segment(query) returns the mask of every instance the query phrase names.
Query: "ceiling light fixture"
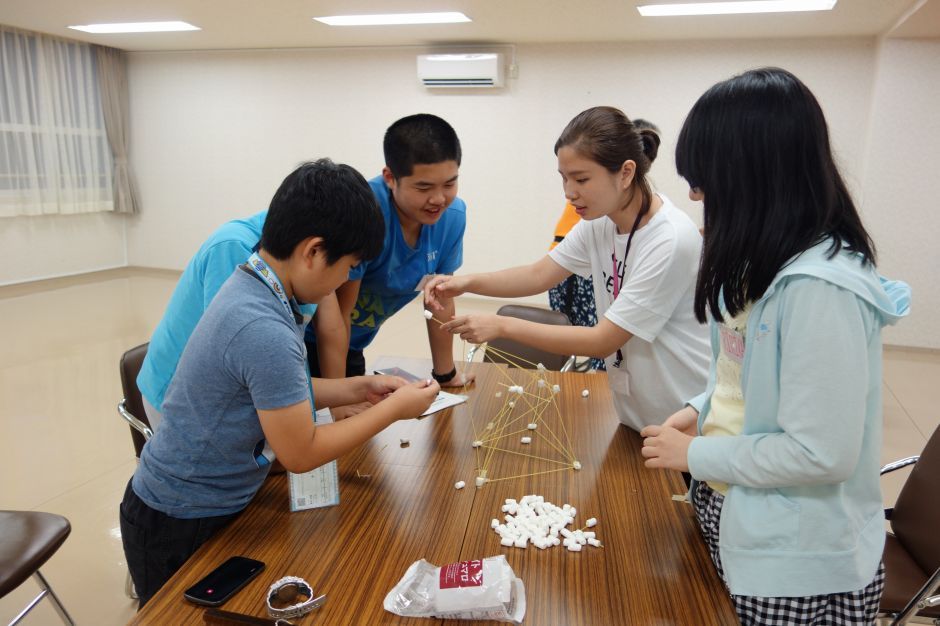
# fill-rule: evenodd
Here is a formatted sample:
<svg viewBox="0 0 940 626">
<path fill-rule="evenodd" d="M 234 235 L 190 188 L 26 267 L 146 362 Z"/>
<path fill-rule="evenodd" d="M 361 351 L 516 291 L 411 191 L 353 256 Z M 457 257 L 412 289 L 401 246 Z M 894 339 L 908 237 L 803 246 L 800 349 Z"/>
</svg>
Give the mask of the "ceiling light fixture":
<svg viewBox="0 0 940 626">
<path fill-rule="evenodd" d="M 98 34 L 123 33 L 162 32 L 189 31 L 202 30 L 198 27 L 181 21 L 167 21 L 163 22 L 110 23 L 106 24 L 74 25 L 68 27 L 68 28 L 85 32 Z"/>
<path fill-rule="evenodd" d="M 719 15 L 753 13 L 769 13 L 831 10 L 838 0 L 737 0 L 739 1 L 698 2 L 675 4 L 653 4 L 637 6 L 638 11 L 643 17 L 705 15 Z"/>
<path fill-rule="evenodd" d="M 446 23 L 460 23 L 473 21 L 461 12 L 435 12 L 433 13 L 409 13 L 387 14 L 357 15 L 343 15 L 319 17 L 313 17 L 314 20 L 333 26 L 360 26 L 383 25 L 429 24 Z"/>
</svg>

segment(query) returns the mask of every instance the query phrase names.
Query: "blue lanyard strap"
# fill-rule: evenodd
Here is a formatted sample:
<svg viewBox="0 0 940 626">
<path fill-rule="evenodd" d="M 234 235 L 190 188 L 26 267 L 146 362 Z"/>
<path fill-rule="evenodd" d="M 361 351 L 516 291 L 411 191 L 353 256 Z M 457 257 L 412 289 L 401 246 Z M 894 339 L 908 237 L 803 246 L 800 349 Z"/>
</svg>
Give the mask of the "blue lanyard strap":
<svg viewBox="0 0 940 626">
<path fill-rule="evenodd" d="M 285 307 L 291 319 L 295 319 L 294 310 L 287 297 L 282 284 L 276 274 L 255 251 L 248 259 L 248 265 L 269 287 L 274 294 Z M 316 421 L 316 413 L 309 364 L 305 358 L 304 362 L 312 413 L 314 421 Z"/>
<path fill-rule="evenodd" d="M 286 309 L 290 317 L 294 318 L 294 311 L 287 297 L 281 282 L 276 274 L 255 251 L 248 259 L 248 265 L 269 287 Z"/>
</svg>

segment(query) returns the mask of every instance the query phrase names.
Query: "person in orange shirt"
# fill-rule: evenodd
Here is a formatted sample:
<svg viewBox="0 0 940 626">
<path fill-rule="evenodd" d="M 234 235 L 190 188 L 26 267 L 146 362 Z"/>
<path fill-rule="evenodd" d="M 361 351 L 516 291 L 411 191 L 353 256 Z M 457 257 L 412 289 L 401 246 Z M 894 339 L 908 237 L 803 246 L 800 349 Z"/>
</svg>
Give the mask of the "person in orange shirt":
<svg viewBox="0 0 940 626">
<path fill-rule="evenodd" d="M 591 277 L 585 278 L 573 273 L 563 281 L 548 291 L 550 308 L 565 314 L 573 325 L 591 327 L 597 325 L 597 317 L 594 296 L 593 282 Z M 565 206 L 555 228 L 554 239 L 549 249 L 553 249 L 580 220 L 573 206 L 569 201 Z M 602 370 L 606 369 L 603 359 L 592 358 L 575 366 L 578 371 L 585 371 L 589 369 Z M 660 135 L 659 127 L 647 120 L 640 118 L 632 120 L 636 130 L 649 129 Z"/>
</svg>

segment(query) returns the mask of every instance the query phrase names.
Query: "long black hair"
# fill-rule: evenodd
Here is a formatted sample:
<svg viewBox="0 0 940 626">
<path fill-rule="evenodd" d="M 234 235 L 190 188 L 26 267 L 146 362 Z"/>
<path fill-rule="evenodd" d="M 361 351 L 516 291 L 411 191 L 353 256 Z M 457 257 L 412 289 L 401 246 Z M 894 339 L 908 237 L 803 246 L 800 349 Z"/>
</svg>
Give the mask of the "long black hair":
<svg viewBox="0 0 940 626">
<path fill-rule="evenodd" d="M 860 254 L 864 263 L 875 264 L 875 247 L 861 220 L 832 156 L 827 125 L 819 103 L 807 87 L 791 73 L 776 67 L 749 71 L 713 86 L 699 98 L 684 122 L 676 147 L 677 172 L 694 188 L 704 193 L 704 244 L 696 288 L 694 311 L 700 322 L 706 321 L 706 307 L 715 319 L 722 319 L 719 297 L 723 300 L 727 314 L 734 316 L 763 295 L 777 274 L 792 258 L 820 242 L 831 238 L 830 259 L 844 247 Z"/>
</svg>

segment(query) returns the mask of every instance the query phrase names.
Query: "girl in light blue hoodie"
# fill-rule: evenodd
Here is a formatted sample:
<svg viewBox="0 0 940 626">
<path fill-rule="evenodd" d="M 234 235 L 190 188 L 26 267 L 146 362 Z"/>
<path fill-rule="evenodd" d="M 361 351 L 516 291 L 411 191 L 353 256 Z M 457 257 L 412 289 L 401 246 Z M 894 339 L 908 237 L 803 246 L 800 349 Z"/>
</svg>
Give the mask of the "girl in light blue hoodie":
<svg viewBox="0 0 940 626">
<path fill-rule="evenodd" d="M 695 313 L 701 322 L 710 321 L 712 358 L 707 389 L 661 425 L 643 429 L 646 466 L 689 471 L 694 479 L 690 493 L 706 543 L 743 624 L 871 624 L 885 583 L 881 558 L 885 536 L 879 474 L 882 422 L 881 328 L 907 315 L 910 291 L 906 284 L 882 280 L 875 271 L 875 249 L 833 161 L 824 114 L 809 88 L 786 70 L 768 68 L 750 71 L 711 87 L 696 103 L 684 123 L 675 153 L 678 172 L 689 182 L 691 199 L 704 201 L 704 245 L 695 294 Z"/>
</svg>

